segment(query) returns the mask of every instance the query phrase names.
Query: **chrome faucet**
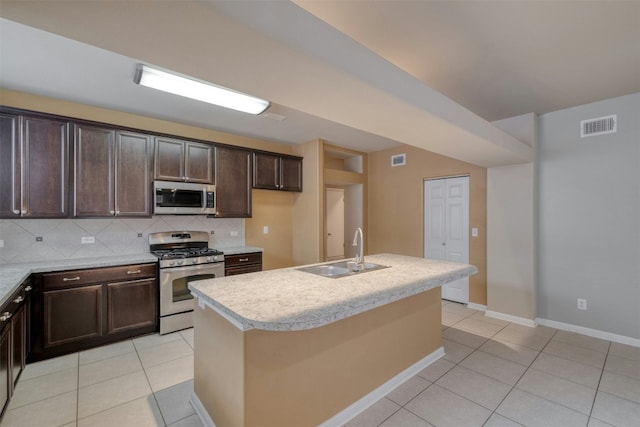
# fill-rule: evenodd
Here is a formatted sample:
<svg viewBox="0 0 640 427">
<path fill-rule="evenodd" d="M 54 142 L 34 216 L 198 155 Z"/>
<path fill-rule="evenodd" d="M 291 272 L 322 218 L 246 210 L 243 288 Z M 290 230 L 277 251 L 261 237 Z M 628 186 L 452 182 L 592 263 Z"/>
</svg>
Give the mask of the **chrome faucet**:
<svg viewBox="0 0 640 427">
<path fill-rule="evenodd" d="M 358 233 L 360 236 L 360 247 L 358 252 L 355 257 L 355 262 L 359 270 L 364 270 L 364 255 L 363 251 L 364 245 L 364 239 L 362 230 L 359 226 L 355 232 L 353 242 L 354 247 L 358 246 Z"/>
</svg>

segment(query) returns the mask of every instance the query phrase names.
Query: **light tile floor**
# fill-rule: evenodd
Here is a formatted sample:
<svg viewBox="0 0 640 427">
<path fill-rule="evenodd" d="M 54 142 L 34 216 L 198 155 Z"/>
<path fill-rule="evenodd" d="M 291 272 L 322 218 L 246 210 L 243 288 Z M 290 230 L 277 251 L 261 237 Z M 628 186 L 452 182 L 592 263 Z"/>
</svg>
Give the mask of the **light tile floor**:
<svg viewBox="0 0 640 427">
<path fill-rule="evenodd" d="M 459 304 L 443 301 L 443 343 L 446 355 L 392 392 L 347 424 L 347 427 L 482 426 L 590 426 L 640 426 L 640 348 L 620 344 L 541 326 L 532 328 L 486 317 L 481 313 Z M 151 426 L 194 427 L 203 425 L 188 402 L 193 386 L 193 330 L 187 330 L 163 336 L 151 335 L 28 365 L 22 376 L 1 427 L 18 426 L 79 426 Z"/>
</svg>

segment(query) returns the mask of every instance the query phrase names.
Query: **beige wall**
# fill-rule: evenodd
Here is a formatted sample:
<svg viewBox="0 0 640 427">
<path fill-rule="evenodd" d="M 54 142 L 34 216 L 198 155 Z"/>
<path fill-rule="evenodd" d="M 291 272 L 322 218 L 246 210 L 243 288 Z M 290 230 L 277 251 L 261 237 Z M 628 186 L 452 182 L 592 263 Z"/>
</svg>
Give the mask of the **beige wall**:
<svg viewBox="0 0 640 427">
<path fill-rule="evenodd" d="M 324 252 L 324 241 L 321 237 L 323 224 L 321 214 L 324 210 L 324 197 L 322 193 L 323 183 L 322 168 L 319 166 L 323 163 L 322 141 L 316 140 L 294 147 L 294 154 L 303 157 L 303 192 L 294 194 L 293 217 L 293 239 L 292 243 L 293 249 L 293 264 L 298 265 L 316 263 L 320 262 Z"/>
<path fill-rule="evenodd" d="M 420 257 L 424 256 L 423 198 L 423 179 L 460 175 L 469 175 L 470 195 L 470 227 L 478 227 L 479 237 L 470 237 L 470 263 L 478 267 L 478 273 L 470 277 L 470 302 L 486 306 L 486 221 L 486 169 L 410 146 L 404 146 L 368 154 L 369 194 L 368 209 L 369 215 L 368 238 L 368 252 L 372 254 L 388 252 Z M 407 165 L 398 167 L 390 167 L 390 155 L 407 153 Z"/>
<path fill-rule="evenodd" d="M 292 219 L 293 215 L 292 208 L 293 193 L 284 191 L 260 190 L 254 189 L 252 193 L 253 201 L 253 217 L 245 220 L 245 237 L 247 244 L 263 248 L 263 269 L 268 270 L 289 267 L 293 265 L 292 228 Z M 268 226 L 268 235 L 263 232 L 264 226 Z"/>
</svg>

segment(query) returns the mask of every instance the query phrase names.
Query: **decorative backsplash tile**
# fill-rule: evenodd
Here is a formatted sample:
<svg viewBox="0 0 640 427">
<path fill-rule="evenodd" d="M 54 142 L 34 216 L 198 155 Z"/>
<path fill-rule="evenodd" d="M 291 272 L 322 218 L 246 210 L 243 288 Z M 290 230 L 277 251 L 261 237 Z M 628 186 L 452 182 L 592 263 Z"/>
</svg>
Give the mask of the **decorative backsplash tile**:
<svg viewBox="0 0 640 427">
<path fill-rule="evenodd" d="M 164 231 L 176 231 L 181 230 L 214 232 L 210 237 L 209 247 L 222 248 L 230 246 L 243 246 L 245 242 L 245 226 L 244 219 L 226 219 L 208 218 L 204 216 L 190 216 L 164 215 L 147 218 L 107 218 L 85 219 L 36 219 L 0 220 L 0 239 L 3 243 L 0 247 L 0 263 L 7 263 L 42 260 L 65 259 L 144 253 L 149 252 L 148 237 L 149 233 Z M 82 237 L 95 237 L 95 243 L 81 244 Z"/>
</svg>

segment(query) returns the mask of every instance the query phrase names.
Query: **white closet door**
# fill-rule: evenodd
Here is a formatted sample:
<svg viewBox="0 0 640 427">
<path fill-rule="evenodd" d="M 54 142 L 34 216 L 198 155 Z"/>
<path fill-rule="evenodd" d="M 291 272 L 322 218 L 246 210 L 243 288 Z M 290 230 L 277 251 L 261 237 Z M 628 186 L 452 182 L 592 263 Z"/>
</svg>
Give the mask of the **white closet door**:
<svg viewBox="0 0 640 427">
<path fill-rule="evenodd" d="M 469 263 L 469 182 L 468 177 L 449 178 L 425 181 L 425 228 L 425 244 L 424 253 L 426 258 L 445 260 L 464 263 Z M 469 303 L 469 281 L 468 277 L 448 284 L 442 287 L 442 298 L 463 303 Z"/>
</svg>

